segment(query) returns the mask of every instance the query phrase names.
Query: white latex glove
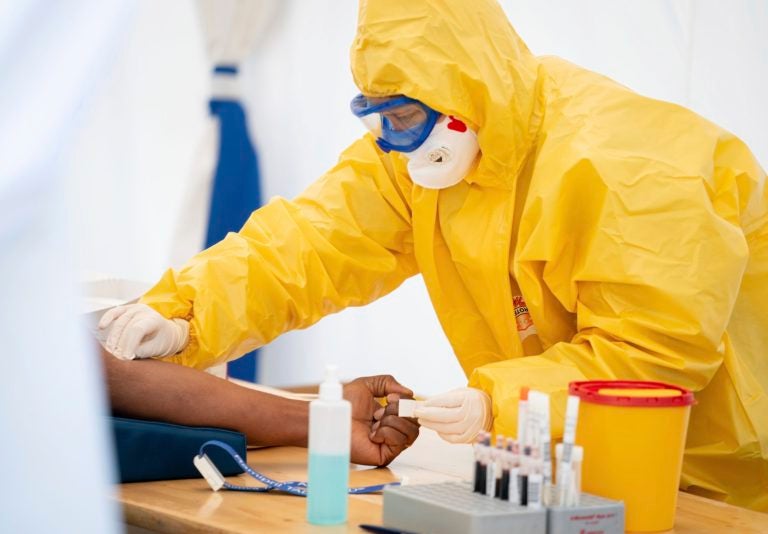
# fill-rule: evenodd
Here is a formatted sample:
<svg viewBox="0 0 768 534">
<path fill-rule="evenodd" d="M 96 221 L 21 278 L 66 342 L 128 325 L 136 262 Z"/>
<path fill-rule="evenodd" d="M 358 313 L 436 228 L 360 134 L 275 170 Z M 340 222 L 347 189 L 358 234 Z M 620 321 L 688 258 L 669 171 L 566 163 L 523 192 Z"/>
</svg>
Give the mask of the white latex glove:
<svg viewBox="0 0 768 534">
<path fill-rule="evenodd" d="M 422 426 L 433 429 L 445 440 L 452 443 L 470 443 L 481 430 L 490 431 L 492 420 L 491 398 L 483 391 L 473 388 L 460 388 L 427 399 L 422 406 L 414 409 L 414 415 Z"/>
<path fill-rule="evenodd" d="M 182 319 L 167 319 L 149 306 L 140 303 L 136 303 L 113 308 L 104 313 L 98 324 L 99 334 L 105 349 L 120 359 L 127 360 L 138 358 L 160 357 L 175 354 L 183 349 L 188 344 L 189 330 L 189 323 Z"/>
</svg>

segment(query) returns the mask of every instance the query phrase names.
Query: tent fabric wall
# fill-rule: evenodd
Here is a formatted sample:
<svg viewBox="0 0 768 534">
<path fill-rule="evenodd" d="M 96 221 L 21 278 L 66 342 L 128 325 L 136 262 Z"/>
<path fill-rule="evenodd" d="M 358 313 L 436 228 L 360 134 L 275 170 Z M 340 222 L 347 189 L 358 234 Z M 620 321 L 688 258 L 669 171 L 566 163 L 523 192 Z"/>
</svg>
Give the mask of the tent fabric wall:
<svg viewBox="0 0 768 534">
<path fill-rule="evenodd" d="M 182 0 L 160 3 L 142 1 L 132 43 L 86 129 L 78 139 L 78 179 L 90 185 L 84 210 L 102 220 L 101 228 L 83 228 L 82 264 L 91 270 L 149 280 L 156 279 L 169 264 L 177 265 L 197 250 L 175 231 L 183 224 L 202 234 L 207 212 L 183 205 L 197 175 L 204 182 L 210 171 L 195 170 L 193 161 L 205 128 L 209 68 L 193 2 Z M 768 26 L 768 4 L 760 0 L 721 2 L 714 0 L 592 0 L 576 3 L 565 0 L 502 1 L 510 20 L 535 54 L 555 54 L 611 77 L 641 93 L 685 105 L 735 132 L 750 145 L 764 165 L 768 163 L 768 100 L 768 52 L 760 29 Z M 253 138 L 259 149 L 264 200 L 276 195 L 293 197 L 333 164 L 339 152 L 364 130 L 347 108 L 356 91 L 349 70 L 349 49 L 355 30 L 358 3 L 354 0 L 285 0 L 276 11 L 247 60 L 241 64 L 240 83 Z M 421 393 L 433 393 L 464 384 L 464 378 L 437 323 L 421 281 L 416 276 L 383 300 L 327 318 L 309 330 L 289 333 L 261 350 L 261 380 L 274 385 L 318 382 L 325 362 L 336 362 L 345 377 L 388 371 Z M 105 138 L 119 140 L 120 151 L 106 145 Z"/>
</svg>

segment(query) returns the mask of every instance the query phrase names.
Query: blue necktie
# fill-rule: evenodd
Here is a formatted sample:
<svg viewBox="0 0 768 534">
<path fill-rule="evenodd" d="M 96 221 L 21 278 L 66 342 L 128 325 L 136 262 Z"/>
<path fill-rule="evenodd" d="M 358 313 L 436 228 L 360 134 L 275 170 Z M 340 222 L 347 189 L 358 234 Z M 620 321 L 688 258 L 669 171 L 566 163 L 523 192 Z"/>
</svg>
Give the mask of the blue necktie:
<svg viewBox="0 0 768 534">
<path fill-rule="evenodd" d="M 234 98 L 214 98 L 209 101 L 210 113 L 218 118 L 220 137 L 218 159 L 213 182 L 209 220 L 205 246 L 207 248 L 223 239 L 228 232 L 235 232 L 239 230 L 253 211 L 259 207 L 261 202 L 257 156 L 249 135 L 245 110 L 240 102 Z M 257 351 L 254 351 L 228 364 L 228 376 L 253 382 L 257 381 Z M 217 66 L 214 70 L 214 75 L 237 75 L 237 66 Z"/>
</svg>

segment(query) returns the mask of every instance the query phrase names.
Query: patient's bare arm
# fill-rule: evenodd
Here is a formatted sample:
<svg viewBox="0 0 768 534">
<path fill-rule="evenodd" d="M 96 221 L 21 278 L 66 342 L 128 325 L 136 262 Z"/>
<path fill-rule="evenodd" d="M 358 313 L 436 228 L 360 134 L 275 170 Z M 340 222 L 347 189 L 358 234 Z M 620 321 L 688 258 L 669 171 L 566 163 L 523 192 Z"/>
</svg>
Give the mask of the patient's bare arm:
<svg viewBox="0 0 768 534">
<path fill-rule="evenodd" d="M 308 405 L 305 401 L 287 399 L 242 387 L 204 372 L 159 360 L 140 360 L 122 361 L 102 351 L 102 356 L 113 412 L 118 415 L 157 420 L 193 426 L 210 426 L 232 429 L 245 433 L 251 445 L 289 445 L 306 446 L 307 437 Z"/>
<path fill-rule="evenodd" d="M 140 360 L 122 361 L 103 351 L 102 358 L 113 412 L 117 415 L 157 420 L 193 426 L 208 426 L 226 428 L 241 432 L 246 435 L 248 443 L 254 445 L 284 445 L 307 446 L 308 402 L 288 399 L 243 387 L 201 371 L 158 360 Z M 418 437 L 418 424 L 413 420 L 396 417 L 398 395 L 410 397 L 412 393 L 389 376 L 375 376 L 356 379 L 344 387 L 344 395 L 352 404 L 352 439 L 351 460 L 356 463 L 371 465 L 386 465 Z M 373 397 L 388 396 L 390 404 L 386 416 L 375 426 L 374 413 L 381 409 Z"/>
</svg>

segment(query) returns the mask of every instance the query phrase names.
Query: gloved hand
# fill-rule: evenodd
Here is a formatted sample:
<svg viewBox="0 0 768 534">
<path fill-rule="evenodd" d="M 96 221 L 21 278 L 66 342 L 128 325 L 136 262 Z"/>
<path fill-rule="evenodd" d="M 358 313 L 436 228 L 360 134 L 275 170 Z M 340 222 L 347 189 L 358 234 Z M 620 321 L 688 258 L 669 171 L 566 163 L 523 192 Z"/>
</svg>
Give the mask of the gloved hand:
<svg viewBox="0 0 768 534">
<path fill-rule="evenodd" d="M 167 319 L 149 306 L 140 303 L 136 303 L 113 308 L 104 313 L 99 322 L 98 327 L 102 343 L 107 351 L 120 359 L 127 360 L 138 358 L 160 357 L 175 354 L 183 349 L 188 344 L 189 330 L 189 323 L 182 319 Z"/>
<path fill-rule="evenodd" d="M 433 429 L 445 440 L 452 443 L 470 443 L 481 430 L 490 431 L 492 420 L 491 398 L 483 391 L 475 388 L 460 388 L 430 398 L 425 401 L 422 407 L 416 408 L 414 414 L 420 425 Z"/>
</svg>

